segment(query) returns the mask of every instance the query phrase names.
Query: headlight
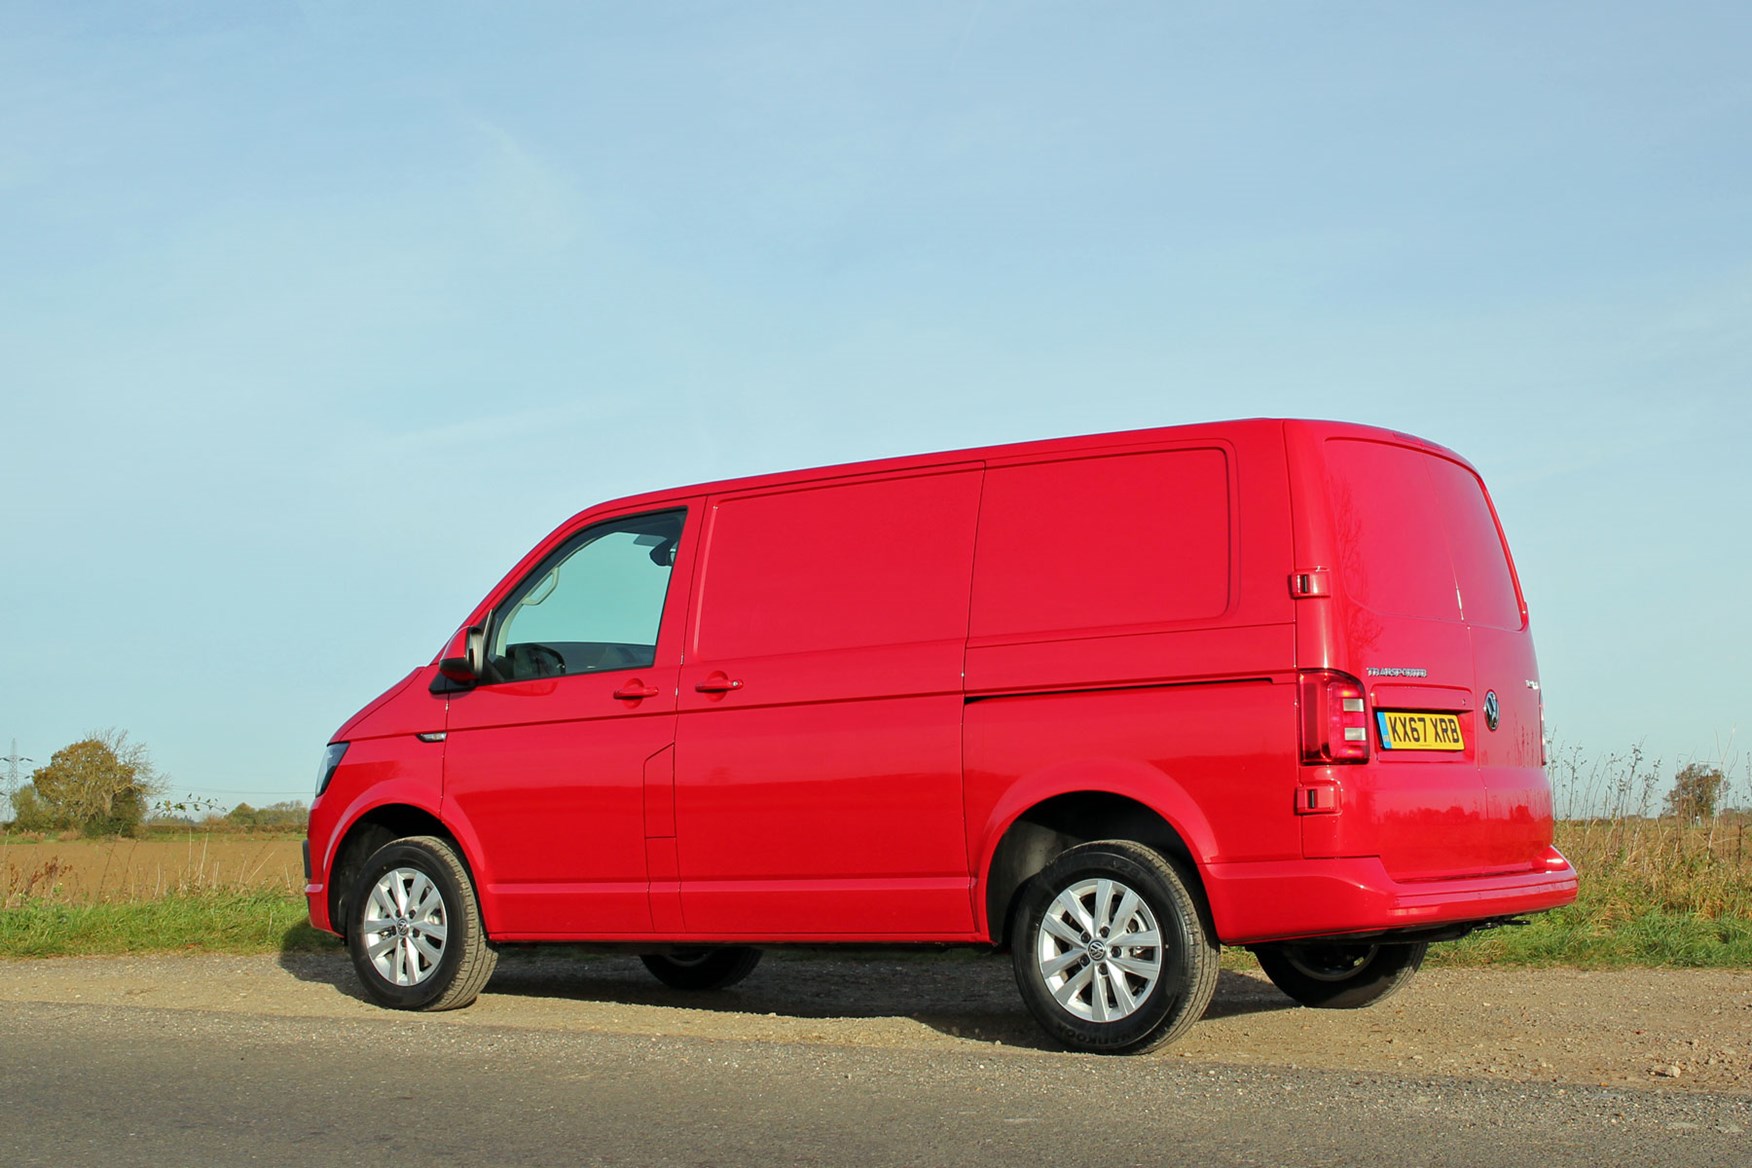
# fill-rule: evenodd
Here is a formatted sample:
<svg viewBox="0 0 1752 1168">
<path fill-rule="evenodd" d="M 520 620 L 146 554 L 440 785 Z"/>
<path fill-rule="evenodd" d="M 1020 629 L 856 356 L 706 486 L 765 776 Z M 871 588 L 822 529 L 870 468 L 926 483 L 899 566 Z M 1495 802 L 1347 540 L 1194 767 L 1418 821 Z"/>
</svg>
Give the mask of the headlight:
<svg viewBox="0 0 1752 1168">
<path fill-rule="evenodd" d="M 328 745 L 321 763 L 315 796 L 320 797 L 324 792 L 337 769 L 348 747 L 347 742 L 336 742 Z"/>
</svg>

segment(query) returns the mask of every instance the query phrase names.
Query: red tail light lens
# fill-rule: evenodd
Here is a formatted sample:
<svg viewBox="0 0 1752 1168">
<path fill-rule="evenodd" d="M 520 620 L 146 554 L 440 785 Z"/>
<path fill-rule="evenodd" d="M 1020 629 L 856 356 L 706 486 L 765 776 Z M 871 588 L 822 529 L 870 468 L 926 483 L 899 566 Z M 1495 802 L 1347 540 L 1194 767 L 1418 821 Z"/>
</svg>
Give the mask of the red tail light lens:
<svg viewBox="0 0 1752 1168">
<path fill-rule="evenodd" d="M 1369 729 L 1364 688 L 1357 679 L 1340 671 L 1305 671 L 1300 678 L 1302 763 L 1312 765 L 1367 762 L 1369 756 Z"/>
</svg>

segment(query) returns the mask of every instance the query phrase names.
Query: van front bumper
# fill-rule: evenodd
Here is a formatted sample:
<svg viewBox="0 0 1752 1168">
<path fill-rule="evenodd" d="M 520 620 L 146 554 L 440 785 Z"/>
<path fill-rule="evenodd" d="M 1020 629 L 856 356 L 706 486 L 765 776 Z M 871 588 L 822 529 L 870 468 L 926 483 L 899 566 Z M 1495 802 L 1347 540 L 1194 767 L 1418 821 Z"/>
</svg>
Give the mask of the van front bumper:
<svg viewBox="0 0 1752 1168">
<path fill-rule="evenodd" d="M 1573 902 L 1577 893 L 1577 872 L 1554 848 L 1544 865 L 1536 869 L 1463 878 L 1395 881 L 1377 857 L 1209 865 L 1205 870 L 1206 890 L 1219 939 L 1229 945 L 1357 934 L 1428 930 L 1441 926 L 1493 920 L 1546 910 Z"/>
<path fill-rule="evenodd" d="M 309 919 L 312 927 L 318 930 L 338 934 L 330 920 L 326 884 L 311 882 L 305 885 L 304 892 L 307 903 Z"/>
</svg>

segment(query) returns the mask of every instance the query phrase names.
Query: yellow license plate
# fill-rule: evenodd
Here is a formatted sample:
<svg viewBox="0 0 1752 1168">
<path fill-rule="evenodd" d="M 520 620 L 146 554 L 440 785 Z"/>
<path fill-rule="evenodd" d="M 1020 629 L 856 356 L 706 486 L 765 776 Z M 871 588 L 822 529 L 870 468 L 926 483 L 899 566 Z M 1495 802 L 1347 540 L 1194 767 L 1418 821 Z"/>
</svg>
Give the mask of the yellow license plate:
<svg viewBox="0 0 1752 1168">
<path fill-rule="evenodd" d="M 1376 711 L 1376 717 L 1382 750 L 1445 751 L 1462 751 L 1464 746 L 1459 718 L 1452 714 L 1387 711 Z"/>
</svg>

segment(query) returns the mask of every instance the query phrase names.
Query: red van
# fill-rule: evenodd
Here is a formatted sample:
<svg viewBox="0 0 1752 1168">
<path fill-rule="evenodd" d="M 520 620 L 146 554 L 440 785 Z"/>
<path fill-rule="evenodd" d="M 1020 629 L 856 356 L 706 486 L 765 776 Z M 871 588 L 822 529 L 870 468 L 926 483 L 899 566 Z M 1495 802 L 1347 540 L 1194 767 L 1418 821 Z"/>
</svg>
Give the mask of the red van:
<svg viewBox="0 0 1752 1168">
<path fill-rule="evenodd" d="M 722 988 L 749 974 L 763 946 L 790 943 L 934 943 L 1008 947 L 1023 999 L 1049 1034 L 1075 1050 L 1142 1051 L 1183 1033 L 1209 1004 L 1221 944 L 1250 947 L 1276 985 L 1307 1006 L 1357 1007 L 1382 999 L 1413 976 L 1429 944 L 1573 900 L 1577 874 L 1553 845 L 1539 683 L 1525 605 L 1489 496 L 1471 465 L 1448 450 L 1402 433 L 1325 421 L 1249 420 L 1027 443 L 810 470 L 654 492 L 588 508 L 535 547 L 472 612 L 446 648 L 343 725 L 328 748 L 309 824 L 307 897 L 313 924 L 344 936 L 370 996 L 392 1008 L 441 1009 L 467 1005 L 488 981 L 499 943 L 598 942 L 638 951 L 656 977 L 680 989 Z"/>
</svg>

